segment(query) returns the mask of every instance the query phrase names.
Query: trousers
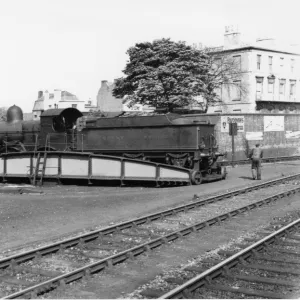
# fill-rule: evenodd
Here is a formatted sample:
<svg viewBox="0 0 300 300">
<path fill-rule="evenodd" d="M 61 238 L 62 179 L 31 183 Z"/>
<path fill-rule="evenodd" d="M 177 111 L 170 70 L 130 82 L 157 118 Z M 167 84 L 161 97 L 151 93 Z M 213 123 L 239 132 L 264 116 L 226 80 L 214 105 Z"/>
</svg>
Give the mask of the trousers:
<svg viewBox="0 0 300 300">
<path fill-rule="evenodd" d="M 252 171 L 252 175 L 253 179 L 261 180 L 261 160 L 252 160 L 252 165 L 251 167 Z"/>
</svg>

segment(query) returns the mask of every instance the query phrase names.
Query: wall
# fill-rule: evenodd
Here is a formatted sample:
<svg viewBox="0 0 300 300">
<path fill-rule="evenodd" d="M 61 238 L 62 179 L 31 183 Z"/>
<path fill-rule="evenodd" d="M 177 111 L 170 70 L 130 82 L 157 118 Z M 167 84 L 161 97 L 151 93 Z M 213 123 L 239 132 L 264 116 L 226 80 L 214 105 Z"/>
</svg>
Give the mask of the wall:
<svg viewBox="0 0 300 300">
<path fill-rule="evenodd" d="M 215 131 L 220 152 L 226 153 L 224 160 L 232 160 L 232 138 L 228 132 L 224 132 L 228 128 L 228 121 L 226 126 L 225 130 L 222 123 L 229 117 L 232 117 L 244 119 L 243 125 L 235 138 L 235 160 L 243 160 L 247 158 L 250 149 L 258 142 L 262 145 L 265 157 L 290 156 L 295 155 L 300 155 L 300 114 L 224 114 L 220 115 L 214 114 L 208 115 L 185 115 L 189 118 L 201 120 L 205 119 L 214 124 L 216 124 Z M 254 136 L 261 133 L 261 139 Z M 283 121 L 281 125 L 281 120 Z"/>
<path fill-rule="evenodd" d="M 222 87 L 220 94 L 222 102 L 223 103 L 219 105 L 208 107 L 208 113 L 247 113 L 262 112 L 260 107 L 257 111 L 256 101 L 261 101 L 279 103 L 291 102 L 300 104 L 300 65 L 299 67 L 300 60 L 299 55 L 284 52 L 277 50 L 267 49 L 263 50 L 260 48 L 250 47 L 247 49 L 240 48 L 242 49 L 229 50 L 225 55 L 232 56 L 240 56 L 242 77 L 241 80 L 241 84 L 247 88 L 248 92 L 237 99 L 232 86 L 229 90 L 225 87 Z M 257 77 L 262 78 L 262 93 L 257 92 Z M 285 78 L 285 89 L 284 94 L 280 94 L 280 81 Z M 274 77 L 274 87 L 273 92 L 270 92 L 269 87 L 269 78 Z M 294 90 L 294 94 L 291 96 L 290 89 L 291 83 L 295 83 Z M 261 59 L 260 68 L 257 67 L 257 55 L 260 55 Z M 269 57 L 272 57 L 272 67 L 269 66 Z M 291 68 L 292 58 L 294 61 L 294 65 L 293 69 Z M 281 111 L 289 112 L 289 109 L 283 108 Z M 281 62 L 281 58 L 283 58 L 283 62 Z"/>
<path fill-rule="evenodd" d="M 122 110 L 122 99 L 117 98 L 112 95 L 112 91 L 114 87 L 114 83 L 108 83 L 108 81 L 104 80 L 103 80 L 97 96 L 97 106 L 100 111 L 105 112 L 121 112 Z"/>
</svg>

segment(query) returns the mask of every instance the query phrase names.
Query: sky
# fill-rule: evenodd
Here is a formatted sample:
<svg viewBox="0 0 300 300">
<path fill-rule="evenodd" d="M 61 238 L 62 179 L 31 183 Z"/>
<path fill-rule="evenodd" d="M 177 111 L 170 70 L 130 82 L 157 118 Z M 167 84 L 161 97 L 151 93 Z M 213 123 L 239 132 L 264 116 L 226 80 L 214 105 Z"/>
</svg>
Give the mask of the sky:
<svg viewBox="0 0 300 300">
<path fill-rule="evenodd" d="M 238 26 L 243 40 L 251 42 L 258 38 L 271 37 L 287 43 L 300 44 L 300 29 L 299 10 L 300 2 L 296 0 L 251 0 L 118 0 L 0 0 L 0 107 L 8 107 L 15 104 L 21 107 L 24 112 L 31 112 L 39 90 L 47 90 L 51 92 L 55 89 L 66 90 L 76 95 L 81 101 L 91 99 L 95 102 L 102 80 L 112 81 L 116 78 L 124 76 L 122 72 L 128 60 L 126 52 L 135 43 L 170 37 L 173 41 L 184 41 L 188 44 L 201 44 L 205 46 L 222 46 L 224 41 L 225 26 L 231 25 Z"/>
</svg>

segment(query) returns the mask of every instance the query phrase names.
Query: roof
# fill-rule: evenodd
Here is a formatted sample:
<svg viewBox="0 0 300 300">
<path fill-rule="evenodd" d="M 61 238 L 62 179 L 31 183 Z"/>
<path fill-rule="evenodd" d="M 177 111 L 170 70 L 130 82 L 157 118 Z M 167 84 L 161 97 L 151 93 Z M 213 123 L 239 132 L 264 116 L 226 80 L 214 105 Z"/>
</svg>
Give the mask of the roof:
<svg viewBox="0 0 300 300">
<path fill-rule="evenodd" d="M 44 104 L 43 100 L 36 100 L 34 104 L 33 111 L 39 111 L 44 110 Z"/>
<path fill-rule="evenodd" d="M 279 53 L 293 55 L 300 56 L 300 54 L 298 53 L 286 51 L 281 51 L 283 50 L 269 48 L 254 46 L 241 46 L 241 47 L 225 49 L 223 47 L 222 51 L 220 48 L 222 47 L 217 47 L 217 50 L 215 51 L 211 50 L 210 53 L 216 54 L 221 53 L 246 51 L 256 50 L 263 51 Z"/>
<path fill-rule="evenodd" d="M 62 91 L 61 94 L 61 98 L 67 98 L 65 99 L 63 100 L 78 100 L 78 98 L 73 94 L 67 91 Z"/>
</svg>

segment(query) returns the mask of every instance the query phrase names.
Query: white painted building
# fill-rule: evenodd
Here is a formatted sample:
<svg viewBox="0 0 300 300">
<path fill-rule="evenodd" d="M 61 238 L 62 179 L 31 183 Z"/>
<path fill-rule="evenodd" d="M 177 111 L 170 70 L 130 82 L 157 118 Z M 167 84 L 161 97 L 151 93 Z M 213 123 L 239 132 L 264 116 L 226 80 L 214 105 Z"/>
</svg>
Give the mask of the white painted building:
<svg viewBox="0 0 300 300">
<path fill-rule="evenodd" d="M 59 109 L 71 107 L 76 108 L 82 112 L 88 111 L 96 107 L 91 100 L 87 102 L 80 100 L 73 94 L 69 92 L 55 89 L 53 93 L 49 93 L 47 90 L 38 92 L 38 99 L 35 101 L 33 109 L 33 119 L 38 120 L 42 112 L 48 109 L 59 108 Z"/>
<path fill-rule="evenodd" d="M 247 87 L 247 94 L 243 94 L 236 87 L 229 88 L 222 87 L 219 92 L 219 96 L 222 101 L 219 105 L 209 107 L 207 113 L 263 113 L 267 112 L 272 113 L 291 113 L 300 112 L 300 53 L 295 46 L 279 45 L 274 39 L 258 39 L 254 44 L 243 44 L 240 38 L 240 34 L 236 28 L 231 27 L 227 27 L 224 38 L 224 46 L 212 51 L 215 55 L 230 55 L 239 65 L 242 75 L 240 82 L 235 84 Z"/>
</svg>

